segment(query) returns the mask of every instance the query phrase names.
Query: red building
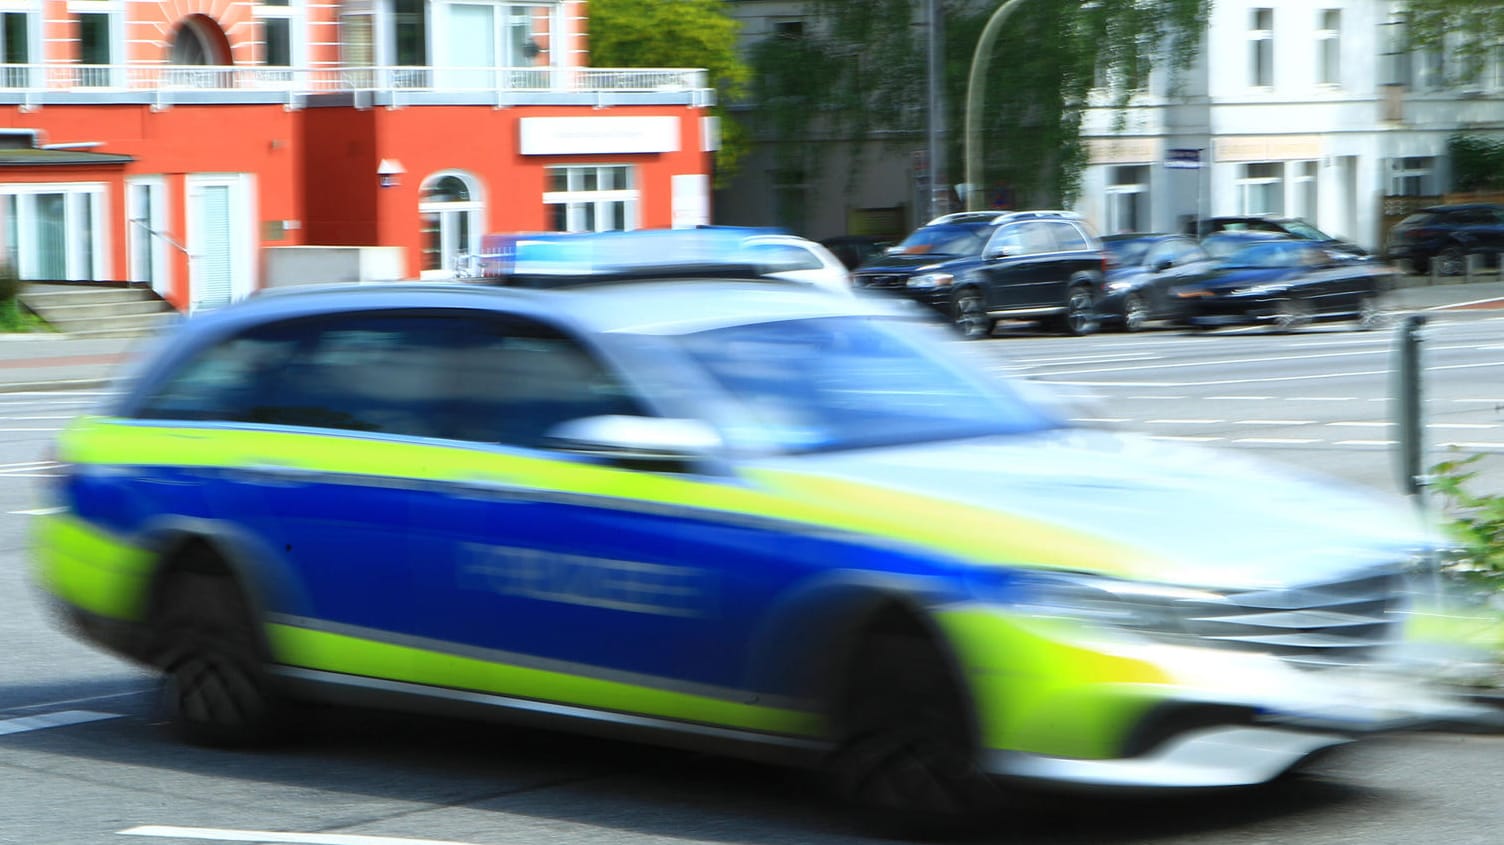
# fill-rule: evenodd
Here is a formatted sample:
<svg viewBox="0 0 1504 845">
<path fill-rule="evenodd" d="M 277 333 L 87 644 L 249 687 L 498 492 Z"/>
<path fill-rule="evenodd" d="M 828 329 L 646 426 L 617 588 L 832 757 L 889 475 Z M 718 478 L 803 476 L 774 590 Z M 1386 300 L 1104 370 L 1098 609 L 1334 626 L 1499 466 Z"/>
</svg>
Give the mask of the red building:
<svg viewBox="0 0 1504 845">
<path fill-rule="evenodd" d="M 601 230 L 698 224 L 709 221 L 709 152 L 716 134 L 706 109 L 713 95 L 701 70 L 589 68 L 583 0 L 520 3 L 491 0 L 351 0 L 347 2 L 192 0 L 17 0 L 0 9 L 0 201 L 9 256 L 23 279 L 121 281 L 148 284 L 183 310 L 224 304 L 264 285 L 265 250 L 283 246 L 400 246 L 407 278 L 451 278 L 488 232 Z"/>
</svg>

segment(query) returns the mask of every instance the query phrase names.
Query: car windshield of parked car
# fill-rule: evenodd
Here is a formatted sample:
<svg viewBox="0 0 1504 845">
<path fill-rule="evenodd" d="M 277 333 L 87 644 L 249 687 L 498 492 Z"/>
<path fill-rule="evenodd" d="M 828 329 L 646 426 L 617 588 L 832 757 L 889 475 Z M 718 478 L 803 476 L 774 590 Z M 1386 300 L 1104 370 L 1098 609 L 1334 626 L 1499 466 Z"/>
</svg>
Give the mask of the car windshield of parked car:
<svg viewBox="0 0 1504 845">
<path fill-rule="evenodd" d="M 961 363 L 927 348 L 924 340 L 893 321 L 860 317 L 821 317 L 723 327 L 674 337 L 673 341 L 702 369 L 728 400 L 713 422 L 732 448 L 789 452 L 829 451 L 1038 431 L 1063 425 L 1051 408 L 1002 381 L 972 376 Z"/>
<path fill-rule="evenodd" d="M 980 253 L 991 230 L 971 226 L 938 225 L 923 227 L 912 233 L 899 244 L 889 250 L 892 255 L 972 256 Z"/>
<path fill-rule="evenodd" d="M 1248 233 L 1212 235 L 1202 239 L 1201 245 L 1208 255 L 1216 259 L 1224 259 L 1250 246 L 1266 244 L 1283 236 L 1272 234 L 1254 234 Z"/>
<path fill-rule="evenodd" d="M 1335 239 L 1313 226 L 1301 220 L 1290 220 L 1283 224 L 1286 231 L 1297 237 L 1309 240 L 1322 241 L 1329 241 Z"/>
<path fill-rule="evenodd" d="M 1300 249 L 1298 244 L 1277 241 L 1252 244 L 1234 252 L 1223 259 L 1220 266 L 1224 268 L 1278 268 L 1298 266 L 1305 262 L 1305 250 Z"/>
<path fill-rule="evenodd" d="M 1111 255 L 1113 264 L 1122 267 L 1131 267 L 1140 265 L 1152 242 L 1147 239 L 1124 238 L 1120 239 L 1104 239 L 1103 244 Z"/>
</svg>

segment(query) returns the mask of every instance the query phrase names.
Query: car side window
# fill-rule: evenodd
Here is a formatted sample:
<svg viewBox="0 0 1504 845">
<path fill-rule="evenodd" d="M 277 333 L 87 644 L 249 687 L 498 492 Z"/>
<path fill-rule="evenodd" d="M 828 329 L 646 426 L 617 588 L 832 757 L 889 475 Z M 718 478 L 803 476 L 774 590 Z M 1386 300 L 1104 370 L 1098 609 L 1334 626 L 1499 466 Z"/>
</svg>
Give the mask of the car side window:
<svg viewBox="0 0 1504 845">
<path fill-rule="evenodd" d="M 1068 222 L 1060 221 L 1047 224 L 1053 235 L 1057 251 L 1083 251 L 1091 248 L 1086 238 L 1075 226 Z"/>
<path fill-rule="evenodd" d="M 617 414 L 642 415 L 642 407 L 619 378 L 580 343 L 550 326 L 528 320 L 497 320 L 488 322 L 480 331 L 479 341 L 459 366 L 465 394 L 454 417 L 453 438 L 531 448 L 544 448 L 548 431 L 564 421 L 593 416 Z"/>
<path fill-rule="evenodd" d="M 244 419 L 259 395 L 258 385 L 264 378 L 288 365 L 299 344 L 297 337 L 252 334 L 233 337 L 205 349 L 181 367 L 140 403 L 133 413 L 134 418 L 155 420 L 234 421 Z"/>
<path fill-rule="evenodd" d="M 1010 256 L 1024 253 L 1024 246 L 1020 225 L 1007 225 L 997 229 L 986 246 L 986 253 L 990 256 L 1001 256 L 1006 251 Z"/>
<path fill-rule="evenodd" d="M 1057 251 L 1057 247 L 1054 239 L 1051 235 L 1050 224 L 1034 221 L 1018 224 L 1019 234 L 1024 254 L 1043 254 Z"/>
<path fill-rule="evenodd" d="M 1144 266 L 1151 269 L 1160 268 L 1173 263 L 1175 258 L 1177 245 L 1172 242 L 1162 242 L 1153 246 L 1146 254 L 1143 261 Z"/>
<path fill-rule="evenodd" d="M 796 244 L 774 243 L 753 243 L 744 248 L 747 259 L 764 266 L 773 271 L 818 270 L 823 268 L 823 264 L 813 252 Z"/>
</svg>

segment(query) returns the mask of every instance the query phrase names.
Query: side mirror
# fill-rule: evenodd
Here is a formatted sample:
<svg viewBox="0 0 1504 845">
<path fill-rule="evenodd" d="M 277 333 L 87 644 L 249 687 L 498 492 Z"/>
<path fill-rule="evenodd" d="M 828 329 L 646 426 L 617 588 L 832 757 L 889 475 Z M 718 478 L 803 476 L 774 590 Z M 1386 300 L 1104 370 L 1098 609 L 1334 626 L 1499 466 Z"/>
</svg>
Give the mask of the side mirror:
<svg viewBox="0 0 1504 845">
<path fill-rule="evenodd" d="M 550 446 L 567 452 L 603 458 L 616 462 L 651 464 L 679 464 L 708 457 L 717 452 L 724 443 L 713 428 L 698 420 L 622 415 L 603 415 L 569 420 L 553 427 L 544 436 Z"/>
<path fill-rule="evenodd" d="M 1149 268 L 1151 272 L 1159 273 L 1169 269 L 1173 263 L 1170 258 L 1161 258 L 1152 262 Z"/>
</svg>

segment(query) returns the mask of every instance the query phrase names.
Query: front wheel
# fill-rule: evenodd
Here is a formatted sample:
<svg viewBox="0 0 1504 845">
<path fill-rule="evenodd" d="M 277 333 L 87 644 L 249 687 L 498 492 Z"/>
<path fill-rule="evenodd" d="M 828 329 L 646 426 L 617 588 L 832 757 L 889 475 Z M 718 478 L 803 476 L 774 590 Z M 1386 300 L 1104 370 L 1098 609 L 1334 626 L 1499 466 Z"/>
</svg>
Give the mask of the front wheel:
<svg viewBox="0 0 1504 845">
<path fill-rule="evenodd" d="M 985 338 L 991 335 L 996 322 L 988 316 L 982 296 L 976 288 L 965 288 L 956 292 L 952 297 L 951 310 L 954 327 L 964 339 L 973 340 Z"/>
<path fill-rule="evenodd" d="M 184 571 L 171 574 L 159 597 L 154 623 L 157 645 L 155 662 L 162 671 L 161 702 L 170 724 L 179 735 L 195 744 L 219 747 L 241 747 L 267 743 L 281 735 L 283 723 L 280 703 L 270 690 L 254 621 L 244 596 L 229 575 Z"/>
<path fill-rule="evenodd" d="M 1277 303 L 1271 326 L 1276 332 L 1290 332 L 1306 326 L 1311 322 L 1313 315 L 1313 309 L 1307 301 L 1298 297 L 1291 296 Z"/>
<path fill-rule="evenodd" d="M 858 648 L 850 664 L 847 684 L 836 708 L 837 748 L 831 759 L 831 776 L 842 797 L 881 825 L 907 834 L 929 832 L 974 822 L 998 804 L 1000 792 L 981 770 L 964 694 L 946 668 L 946 661 L 934 645 L 921 636 L 882 633 L 870 635 Z"/>
<path fill-rule="evenodd" d="M 1461 247 L 1454 245 L 1445 248 L 1438 254 L 1434 260 L 1436 272 L 1441 276 L 1459 276 L 1465 274 L 1467 267 L 1467 254 Z"/>
<path fill-rule="evenodd" d="M 1357 327 L 1360 331 L 1367 331 L 1381 328 L 1388 323 L 1389 316 L 1380 298 L 1374 294 L 1362 298 L 1358 304 Z"/>
<path fill-rule="evenodd" d="M 1148 306 L 1143 297 L 1137 294 L 1130 294 L 1124 299 L 1122 324 L 1125 332 L 1139 332 L 1145 328 L 1149 320 L 1150 314 Z"/>
</svg>

